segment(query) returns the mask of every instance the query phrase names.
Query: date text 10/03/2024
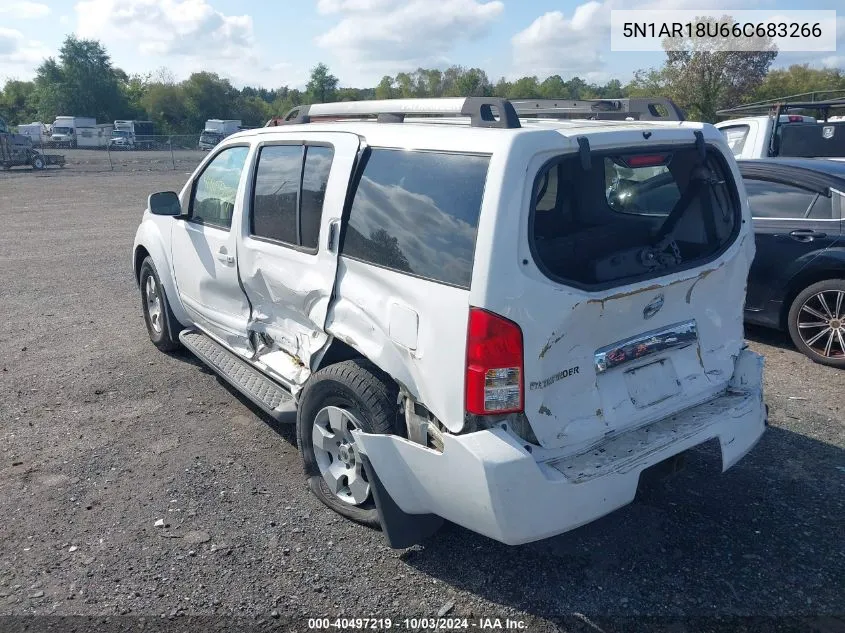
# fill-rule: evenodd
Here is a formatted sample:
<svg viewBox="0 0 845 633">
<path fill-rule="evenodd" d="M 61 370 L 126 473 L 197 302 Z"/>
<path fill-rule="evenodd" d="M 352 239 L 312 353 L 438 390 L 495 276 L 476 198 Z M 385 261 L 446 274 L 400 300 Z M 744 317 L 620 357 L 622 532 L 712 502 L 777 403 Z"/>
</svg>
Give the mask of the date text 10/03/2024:
<svg viewBox="0 0 845 633">
<path fill-rule="evenodd" d="M 512 620 L 508 618 L 403 618 L 399 619 L 383 618 L 309 618 L 307 628 L 317 630 L 374 630 L 378 631 L 395 629 L 430 630 L 527 630 L 526 622 L 519 620 Z"/>
</svg>

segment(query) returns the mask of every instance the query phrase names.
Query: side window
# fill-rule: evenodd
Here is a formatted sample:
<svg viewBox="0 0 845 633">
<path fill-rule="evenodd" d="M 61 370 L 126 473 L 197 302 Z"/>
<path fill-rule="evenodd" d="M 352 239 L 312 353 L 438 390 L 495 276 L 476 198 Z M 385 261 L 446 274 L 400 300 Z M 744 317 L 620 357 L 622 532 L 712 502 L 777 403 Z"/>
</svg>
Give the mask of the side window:
<svg viewBox="0 0 845 633">
<path fill-rule="evenodd" d="M 812 191 L 781 183 L 770 181 L 751 179 L 745 179 L 745 183 L 753 218 L 781 218 L 802 219 L 806 217 L 810 204 L 814 201 L 816 194 Z"/>
<path fill-rule="evenodd" d="M 250 228 L 252 235 L 311 249 L 317 249 L 324 199 L 333 156 L 333 148 L 321 146 L 283 145 L 263 147 L 260 151 L 254 189 Z"/>
<path fill-rule="evenodd" d="M 420 151 L 377 149 L 371 151 L 355 194 L 341 250 L 343 255 L 424 278 L 466 288 L 470 286 L 477 228 L 489 161 L 489 156 Z"/>
<path fill-rule="evenodd" d="M 833 218 L 832 200 L 830 195 L 820 194 L 813 204 L 807 219 L 829 220 Z"/>
<path fill-rule="evenodd" d="M 737 125 L 733 126 L 719 128 L 725 137 L 730 149 L 735 156 L 741 154 L 748 136 L 750 127 L 747 125 Z"/>
<path fill-rule="evenodd" d="M 306 150 L 305 165 L 303 171 L 301 201 L 301 245 L 313 249 L 317 249 L 324 200 L 333 156 L 332 148 L 321 146 L 308 146 Z"/>
<path fill-rule="evenodd" d="M 263 146 L 260 151 L 255 181 L 250 230 L 252 235 L 276 240 L 291 244 L 297 244 L 297 212 L 300 177 L 301 178 L 303 146 L 299 145 Z"/>
<path fill-rule="evenodd" d="M 190 208 L 190 218 L 196 221 L 228 229 L 231 225 L 237 191 L 249 149 L 248 147 L 239 146 L 225 149 L 216 156 L 206 167 L 195 183 Z"/>
</svg>

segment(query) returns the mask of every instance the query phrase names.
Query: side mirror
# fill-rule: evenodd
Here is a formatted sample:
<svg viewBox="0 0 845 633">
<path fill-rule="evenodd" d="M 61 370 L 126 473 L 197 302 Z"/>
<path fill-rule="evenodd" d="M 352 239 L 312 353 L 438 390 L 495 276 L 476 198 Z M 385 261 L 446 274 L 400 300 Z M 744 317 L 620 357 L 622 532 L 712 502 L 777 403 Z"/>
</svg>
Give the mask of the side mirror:
<svg viewBox="0 0 845 633">
<path fill-rule="evenodd" d="M 165 191 L 151 194 L 148 198 L 148 207 L 151 213 L 155 215 L 168 216 L 178 216 L 182 215 L 181 204 L 178 195 L 172 191 Z"/>
</svg>

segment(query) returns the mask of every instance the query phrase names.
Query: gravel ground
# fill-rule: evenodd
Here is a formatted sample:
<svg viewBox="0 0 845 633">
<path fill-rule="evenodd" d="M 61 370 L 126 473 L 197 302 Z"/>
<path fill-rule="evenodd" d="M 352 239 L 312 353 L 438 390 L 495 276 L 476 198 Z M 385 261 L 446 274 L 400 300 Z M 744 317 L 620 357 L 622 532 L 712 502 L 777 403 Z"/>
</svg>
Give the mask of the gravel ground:
<svg viewBox="0 0 845 633">
<path fill-rule="evenodd" d="M 172 153 L 169 148 L 158 150 L 121 150 L 89 149 L 44 148 L 40 151 L 46 154 L 60 154 L 66 158 L 66 169 L 76 172 L 85 171 L 92 172 L 115 171 L 167 171 L 172 170 L 191 171 L 208 153 L 196 149 L 195 140 L 191 145 L 194 149 L 188 149 L 175 145 Z M 31 167 L 17 167 L 14 171 L 31 171 Z M 50 171 L 57 168 L 50 167 Z"/>
<path fill-rule="evenodd" d="M 270 421 L 186 354 L 164 355 L 148 342 L 130 269 L 131 242 L 148 192 L 181 187 L 185 172 L 84 173 L 71 167 L 61 171 L 0 173 L 0 422 L 0 616 L 0 630 L 107 630 L 138 625 L 139 615 L 156 625 L 215 630 L 212 625 L 308 630 L 307 619 L 324 615 L 358 617 L 452 616 L 469 618 L 469 628 L 485 617 L 521 621 L 530 631 L 844 630 L 845 615 L 845 496 L 845 373 L 815 365 L 793 350 L 784 335 L 751 330 L 752 347 L 767 356 L 766 386 L 772 426 L 752 453 L 730 472 L 719 476 L 718 453 L 708 446 L 694 452 L 682 474 L 645 490 L 635 503 L 595 523 L 551 540 L 510 548 L 450 524 L 427 544 L 399 552 L 387 548 L 381 534 L 336 518 L 306 490 L 292 428 Z M 82 619 L 20 618 L 27 615 L 88 616 Z"/>
</svg>

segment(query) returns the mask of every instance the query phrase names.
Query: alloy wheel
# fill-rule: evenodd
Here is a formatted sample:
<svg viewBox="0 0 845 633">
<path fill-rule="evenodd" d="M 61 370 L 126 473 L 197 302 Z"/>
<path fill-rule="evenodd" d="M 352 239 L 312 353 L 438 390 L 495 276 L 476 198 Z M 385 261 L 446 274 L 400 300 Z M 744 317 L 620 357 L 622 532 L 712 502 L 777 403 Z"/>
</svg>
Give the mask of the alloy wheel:
<svg viewBox="0 0 845 633">
<path fill-rule="evenodd" d="M 797 326 L 802 340 L 814 353 L 829 359 L 845 358 L 845 291 L 834 289 L 821 291 L 807 299 L 798 311 Z"/>
<path fill-rule="evenodd" d="M 145 285 L 145 292 L 144 290 L 147 312 L 149 317 L 149 321 L 152 328 L 156 333 L 162 333 L 162 306 L 157 284 L 153 275 L 149 275 L 146 280 Z"/>
<path fill-rule="evenodd" d="M 330 491 L 341 500 L 352 505 L 358 506 L 366 502 L 370 494 L 370 488 L 356 444 L 351 432 L 354 429 L 360 429 L 361 425 L 349 411 L 335 406 L 328 406 L 318 412 L 313 426 L 312 439 L 314 453 L 319 470 Z"/>
</svg>

